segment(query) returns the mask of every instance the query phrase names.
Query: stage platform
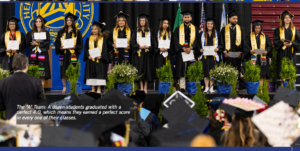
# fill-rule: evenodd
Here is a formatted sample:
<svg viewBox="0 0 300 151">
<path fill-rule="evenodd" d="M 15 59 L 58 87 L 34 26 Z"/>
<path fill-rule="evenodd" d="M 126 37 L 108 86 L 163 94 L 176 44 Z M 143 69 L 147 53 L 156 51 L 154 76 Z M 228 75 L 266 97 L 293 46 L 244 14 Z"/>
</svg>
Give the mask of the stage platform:
<svg viewBox="0 0 300 151">
<path fill-rule="evenodd" d="M 143 106 L 145 108 L 149 110 L 156 115 L 158 115 L 159 110 L 161 107 L 163 101 L 169 97 L 169 95 L 159 94 L 158 95 L 157 91 L 152 90 L 148 90 L 148 92 L 144 101 Z M 69 95 L 70 94 L 63 94 L 62 95 L 61 90 L 54 90 L 46 92 L 46 98 L 48 103 L 54 102 L 60 100 Z M 246 90 L 240 90 L 240 91 L 238 94 L 239 97 L 247 98 L 251 99 L 256 95 L 252 94 L 247 94 Z M 227 97 L 230 95 L 228 94 L 207 94 L 204 96 L 208 99 L 211 99 L 215 97 Z M 269 95 L 271 100 L 273 98 L 275 93 L 274 92 L 270 92 Z M 83 90 L 83 92 L 82 94 L 88 91 L 91 91 L 89 90 Z M 191 97 L 191 95 L 186 93 L 185 94 L 186 96 Z M 105 93 L 101 93 L 104 95 L 105 95 Z"/>
</svg>

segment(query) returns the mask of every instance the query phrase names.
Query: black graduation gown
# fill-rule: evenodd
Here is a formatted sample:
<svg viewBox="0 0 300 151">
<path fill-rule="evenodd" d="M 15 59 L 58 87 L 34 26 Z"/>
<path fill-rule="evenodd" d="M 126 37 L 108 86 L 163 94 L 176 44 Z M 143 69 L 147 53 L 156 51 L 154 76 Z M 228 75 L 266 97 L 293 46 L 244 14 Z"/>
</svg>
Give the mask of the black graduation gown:
<svg viewBox="0 0 300 151">
<path fill-rule="evenodd" d="M 42 52 L 41 53 L 37 52 L 36 54 L 36 58 L 32 60 L 31 59 L 31 54 L 35 52 L 31 50 L 37 46 L 33 46 L 29 43 L 33 41 L 33 37 L 32 32 L 34 31 L 31 31 L 27 33 L 26 38 L 26 45 L 28 49 L 30 49 L 29 63 L 31 66 L 31 64 L 35 65 L 39 65 L 39 67 L 44 67 L 44 71 L 40 71 L 41 73 L 41 77 L 44 77 L 46 79 L 51 79 L 51 74 L 49 60 L 49 56 L 48 52 L 50 44 L 51 41 L 49 32 L 47 31 L 46 30 L 46 35 L 47 39 L 40 42 L 39 48 L 40 48 Z M 38 57 L 40 55 L 44 55 L 46 60 L 39 62 Z"/>
<path fill-rule="evenodd" d="M 173 64 L 173 53 L 172 55 L 173 51 L 171 50 L 172 48 L 172 38 L 173 36 L 171 35 L 170 45 L 170 49 L 168 49 L 168 55 L 165 59 L 161 53 L 160 55 L 160 49 L 158 47 L 158 42 L 157 44 L 157 48 L 154 50 L 156 50 L 155 53 L 155 69 L 158 69 L 165 65 L 166 65 L 166 61 L 169 60 L 170 60 L 170 63 Z M 165 34 L 163 37 L 163 40 L 166 40 L 167 38 L 167 37 Z M 155 77 L 157 80 L 156 70 L 154 70 Z M 158 37 L 155 38 L 157 38 L 157 42 L 159 41 Z"/>
<path fill-rule="evenodd" d="M 189 65 L 190 65 L 194 62 L 189 61 L 187 62 L 187 66 L 186 71 L 184 67 L 185 63 L 185 61 L 184 63 L 182 57 L 181 53 L 184 52 L 182 48 L 184 47 L 179 43 L 179 27 L 177 27 L 174 32 L 173 35 L 173 54 L 176 55 L 176 65 L 175 69 L 174 78 L 177 78 L 184 77 Z M 185 26 L 184 31 L 185 29 L 185 41 L 188 41 L 188 45 L 190 45 L 190 30 L 188 26 Z M 198 34 L 198 29 L 199 28 L 195 27 L 195 34 L 196 34 L 194 43 L 192 45 L 193 49 L 196 50 L 197 50 L 197 44 Z"/>
<path fill-rule="evenodd" d="M 231 46 L 229 52 L 242 52 L 243 54 L 244 38 L 244 30 L 240 25 L 241 31 L 241 45 L 239 47 L 235 45 L 236 41 L 236 28 L 232 29 L 230 27 L 230 38 Z M 228 58 L 223 57 L 223 62 L 230 64 L 234 67 L 240 72 L 241 70 L 241 62 L 242 58 L 232 58 L 228 57 Z M 225 35 L 225 27 L 223 27 L 221 31 L 222 38 L 224 42 L 224 50 L 226 46 Z M 240 77 L 240 74 L 238 74 L 238 77 Z"/>
<path fill-rule="evenodd" d="M 201 60 L 203 65 L 203 66 L 204 77 L 209 77 L 209 71 L 214 68 L 216 61 L 213 56 L 206 56 L 206 60 L 203 55 Z M 219 61 L 221 61 L 221 57 L 224 46 L 224 44 L 222 38 L 222 37 L 219 32 L 217 32 L 218 36 L 218 47 L 219 51 L 217 53 L 219 56 Z M 202 53 L 199 51 L 204 48 L 202 48 L 201 34 L 204 32 L 201 32 L 198 37 L 198 44 L 199 48 L 195 53 L 195 57 L 196 55 L 198 59 L 203 53 Z M 209 36 L 207 38 L 207 46 L 213 46 L 213 35 Z"/>
<path fill-rule="evenodd" d="M 1 68 L 5 70 L 11 70 L 9 71 L 13 72 L 12 65 L 13 56 L 10 57 L 10 59 L 6 53 L 5 38 L 5 33 L 3 33 L 0 38 L 0 58 Z M 19 46 L 19 50 L 17 50 L 18 54 L 20 52 L 24 54 L 25 54 L 26 50 L 26 41 L 25 34 L 21 32 L 21 42 Z M 13 39 L 16 40 L 16 37 Z"/>
<path fill-rule="evenodd" d="M 287 57 L 292 60 L 294 66 L 296 66 L 296 53 L 299 53 L 299 47 L 300 37 L 299 32 L 297 28 L 296 29 L 295 41 L 293 41 L 291 47 L 286 47 L 286 49 L 284 50 L 282 49 L 283 45 L 283 43 L 280 38 L 280 33 L 279 28 L 276 28 L 276 29 L 273 36 L 273 41 L 275 48 L 277 52 L 277 78 L 280 79 L 281 65 L 282 59 L 285 57 Z M 287 40 L 291 40 L 292 38 L 292 32 L 290 28 L 286 28 L 288 29 L 285 29 L 285 39 Z M 292 46 L 294 47 L 294 51 L 292 54 Z"/>
<path fill-rule="evenodd" d="M 153 71 L 154 73 L 154 52 L 157 44 L 156 41 L 155 35 L 151 29 L 150 28 L 151 43 L 151 47 L 149 47 L 148 52 L 145 52 L 145 49 L 141 49 L 141 53 L 140 51 L 141 56 L 138 56 L 139 45 L 137 42 L 137 29 L 132 32 L 131 44 L 132 54 L 131 52 L 132 58 L 132 64 L 138 71 L 138 76 L 142 75 L 140 79 L 137 80 L 152 81 L 153 81 L 154 76 Z M 145 37 L 145 32 L 142 32 L 142 37 Z"/>
<path fill-rule="evenodd" d="M 61 38 L 63 33 L 63 29 L 62 29 L 60 30 L 59 30 L 56 38 L 55 45 L 55 51 L 56 55 L 60 55 L 60 58 L 63 57 L 63 60 L 60 60 L 61 72 L 61 79 L 66 74 L 65 72 L 70 64 L 71 64 L 71 54 L 69 50 L 66 50 L 66 54 L 65 52 L 64 54 L 65 50 L 60 50 L 61 46 Z M 77 39 L 75 51 L 76 57 L 78 62 L 79 58 L 78 58 L 82 51 L 83 47 L 83 41 L 81 32 L 78 29 L 76 35 Z M 66 34 L 66 39 L 72 38 L 72 32 Z"/>
<path fill-rule="evenodd" d="M 270 77 L 270 70 L 269 59 L 269 55 L 266 55 L 266 65 L 261 66 L 261 57 L 262 56 L 258 55 L 257 56 L 256 64 L 260 66 L 261 70 L 261 71 L 260 75 L 267 78 L 268 80 Z M 243 60 L 247 61 L 251 60 L 252 53 L 251 55 L 250 51 L 252 50 L 251 42 L 251 38 L 249 33 L 245 38 L 244 45 L 244 58 Z M 268 35 L 265 35 L 266 41 L 265 50 L 269 52 L 267 53 L 271 53 L 272 49 L 273 49 L 271 41 Z M 260 48 L 260 36 L 256 36 L 257 49 L 258 48 Z"/>
<path fill-rule="evenodd" d="M 127 52 L 126 53 L 124 48 L 118 48 L 118 54 L 114 54 L 114 48 L 111 46 L 115 43 L 113 41 L 113 37 L 114 27 L 110 32 L 107 38 L 107 40 L 109 52 L 113 58 L 109 57 L 109 62 L 113 62 L 114 64 L 117 63 L 122 63 L 124 61 L 128 63 L 131 63 L 131 56 L 130 54 L 131 50 L 127 50 L 129 51 Z M 127 38 L 126 31 L 125 27 L 122 31 L 120 29 L 118 32 L 118 38 Z M 130 34 L 129 36 L 131 36 Z M 131 32 L 132 34 L 132 31 Z"/>
<path fill-rule="evenodd" d="M 107 75 L 108 58 L 107 49 L 107 42 L 105 38 L 103 38 L 103 43 L 101 57 L 101 58 L 97 64 L 96 59 L 93 61 L 87 58 L 90 56 L 89 53 L 89 38 L 87 38 L 85 42 L 84 51 L 84 56 L 83 61 L 87 62 L 86 63 L 85 68 L 85 72 L 84 81 L 86 84 L 86 79 L 106 79 Z M 97 41 L 94 42 L 94 48 L 98 47 L 97 45 Z"/>
</svg>

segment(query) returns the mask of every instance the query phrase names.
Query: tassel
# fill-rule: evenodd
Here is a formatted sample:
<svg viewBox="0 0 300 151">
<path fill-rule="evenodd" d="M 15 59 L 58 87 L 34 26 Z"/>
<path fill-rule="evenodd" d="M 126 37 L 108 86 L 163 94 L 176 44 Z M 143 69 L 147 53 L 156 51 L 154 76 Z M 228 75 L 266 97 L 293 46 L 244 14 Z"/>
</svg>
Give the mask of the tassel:
<svg viewBox="0 0 300 151">
<path fill-rule="evenodd" d="M 99 63 L 99 59 L 98 58 L 96 62 Z"/>
<path fill-rule="evenodd" d="M 94 57 L 92 60 L 93 61 L 95 61 Z"/>
<path fill-rule="evenodd" d="M 139 57 L 142 55 L 140 54 L 141 50 L 139 50 L 138 55 Z"/>
<path fill-rule="evenodd" d="M 66 54 L 66 50 L 65 49 L 64 54 Z"/>
<path fill-rule="evenodd" d="M 166 66 L 167 64 L 167 56 L 166 58 Z"/>
<path fill-rule="evenodd" d="M 204 56 L 205 61 L 206 60 L 206 56 Z"/>
</svg>

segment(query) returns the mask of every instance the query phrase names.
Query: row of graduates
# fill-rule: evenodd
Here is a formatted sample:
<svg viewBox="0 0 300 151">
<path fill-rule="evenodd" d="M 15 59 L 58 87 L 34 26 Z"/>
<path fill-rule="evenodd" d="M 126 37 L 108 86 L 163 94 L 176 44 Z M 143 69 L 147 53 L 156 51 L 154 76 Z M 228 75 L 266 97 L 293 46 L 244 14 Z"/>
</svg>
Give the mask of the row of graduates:
<svg viewBox="0 0 300 151">
<path fill-rule="evenodd" d="M 106 85 L 107 68 L 110 61 L 114 64 L 122 63 L 124 61 L 130 63 L 138 69 L 138 75 L 142 75 L 140 79 L 140 90 L 147 92 L 147 83 L 155 78 L 155 68 L 159 68 L 166 64 L 167 60 L 176 61 L 174 75 L 174 77 L 179 79 L 180 89 L 184 90 L 186 87 L 186 81 L 185 74 L 187 69 L 194 61 L 201 60 L 203 64 L 205 87 L 205 92 L 209 91 L 213 93 L 212 84 L 213 82 L 209 80 L 209 72 L 217 62 L 223 61 L 234 66 L 240 73 L 242 60 L 249 60 L 261 66 L 261 83 L 264 76 L 269 79 L 269 60 L 272 49 L 270 38 L 264 34 L 261 24 L 263 22 L 259 20 L 253 22 L 253 32 L 245 36 L 243 28 L 238 25 L 238 14 L 233 10 L 228 13 L 228 18 L 230 22 L 227 26 L 223 27 L 220 34 L 215 28 L 215 19 L 209 17 L 206 21 L 205 32 L 198 33 L 197 28 L 191 23 L 192 19 L 192 11 L 183 11 L 183 24 L 176 28 L 173 34 L 171 31 L 170 19 L 166 18 L 161 19 L 160 27 L 157 33 L 153 32 L 149 27 L 149 15 L 145 14 L 139 14 L 138 29 L 131 31 L 126 20 L 130 16 L 121 11 L 115 16 L 117 19 L 116 27 L 112 29 L 106 37 L 102 31 L 106 23 L 93 22 L 91 36 L 83 43 L 81 32 L 76 28 L 75 23 L 78 17 L 70 13 L 65 18 L 65 26 L 58 32 L 55 44 L 55 52 L 59 57 L 61 69 L 61 76 L 63 84 L 63 94 L 66 90 L 66 76 L 65 72 L 70 64 L 76 64 L 84 46 L 84 61 L 86 61 L 85 76 L 85 83 L 92 86 L 94 92 L 97 85 L 100 93 L 100 85 Z M 1 68 L 11 70 L 11 63 L 13 58 L 13 54 L 20 52 L 25 53 L 26 47 L 30 49 L 30 64 L 39 65 L 39 69 L 42 74 L 41 78 L 43 84 L 45 79 L 51 78 L 48 51 L 50 48 L 50 34 L 45 28 L 46 20 L 40 15 L 35 18 L 32 31 L 28 32 L 25 39 L 25 34 L 21 33 L 18 26 L 19 19 L 12 17 L 8 20 L 6 33 L 2 34 L 0 41 L 0 54 Z M 281 61 L 284 56 L 292 59 L 295 66 L 295 53 L 299 51 L 299 45 L 300 37 L 297 28 L 293 25 L 292 20 L 294 16 L 289 11 L 284 11 L 280 16 L 280 27 L 275 30 L 274 35 L 274 45 L 277 52 L 278 67 L 277 68 L 278 76 L 281 69 Z M 215 51 L 217 55 L 213 56 L 203 56 L 203 46 L 216 46 Z M 19 50 L 7 50 L 7 40 L 16 40 L 20 42 Z M 127 48 L 116 48 L 116 38 L 127 38 Z M 67 49 L 63 48 L 62 41 L 73 37 L 75 47 Z M 158 48 L 158 41 L 167 39 L 171 40 L 170 49 Z M 151 47 L 139 45 L 139 39 L 143 37 L 151 37 Z M 194 60 L 183 62 L 182 53 L 190 53 L 192 50 L 196 59 Z M 89 50 L 98 47 L 101 53 L 101 57 L 93 58 L 89 55 Z M 38 32 L 46 32 L 47 40 L 34 39 L 34 33 Z M 227 52 L 242 52 L 238 58 L 230 58 Z M 263 55 L 256 55 L 253 50 L 258 48 L 266 50 Z M 172 60 L 174 55 L 176 55 L 176 60 Z"/>
</svg>

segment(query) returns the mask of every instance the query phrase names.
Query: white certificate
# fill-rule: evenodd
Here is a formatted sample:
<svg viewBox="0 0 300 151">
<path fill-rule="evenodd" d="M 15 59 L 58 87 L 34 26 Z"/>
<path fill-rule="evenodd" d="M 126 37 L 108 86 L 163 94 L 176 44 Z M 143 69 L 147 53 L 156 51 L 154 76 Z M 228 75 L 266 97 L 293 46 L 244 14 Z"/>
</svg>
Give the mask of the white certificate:
<svg viewBox="0 0 300 151">
<path fill-rule="evenodd" d="M 127 38 L 117 38 L 116 41 L 116 47 L 119 48 L 127 48 Z"/>
<path fill-rule="evenodd" d="M 46 32 L 41 32 L 39 33 L 34 33 L 34 39 L 37 40 L 37 39 L 46 40 Z"/>
<path fill-rule="evenodd" d="M 188 55 L 186 52 L 182 52 L 182 56 L 183 62 L 187 62 L 188 61 L 196 59 L 194 57 L 194 55 L 192 49 Z"/>
<path fill-rule="evenodd" d="M 19 42 L 16 40 L 9 40 L 7 43 L 7 50 L 19 50 Z"/>
<path fill-rule="evenodd" d="M 214 51 L 217 46 L 204 46 L 203 50 L 204 49 L 203 55 L 208 56 L 212 56 L 216 54 L 216 52 Z"/>
<path fill-rule="evenodd" d="M 89 50 L 89 55 L 93 58 L 95 58 L 99 56 L 101 57 L 100 49 L 97 47 L 98 48 L 90 49 Z"/>
<path fill-rule="evenodd" d="M 140 46 L 149 46 L 150 48 L 151 45 L 150 38 L 140 38 Z"/>
<path fill-rule="evenodd" d="M 74 39 L 70 38 L 72 39 L 67 39 L 63 40 L 63 48 L 70 48 L 74 47 Z"/>
<path fill-rule="evenodd" d="M 170 40 L 159 40 L 159 44 L 158 48 L 161 48 L 170 49 Z"/>
<path fill-rule="evenodd" d="M 264 53 L 265 51 L 265 49 L 254 49 L 255 54 L 260 55 Z"/>
<path fill-rule="evenodd" d="M 238 58 L 241 53 L 242 52 L 230 52 L 229 50 L 228 55 L 230 58 Z"/>
</svg>

